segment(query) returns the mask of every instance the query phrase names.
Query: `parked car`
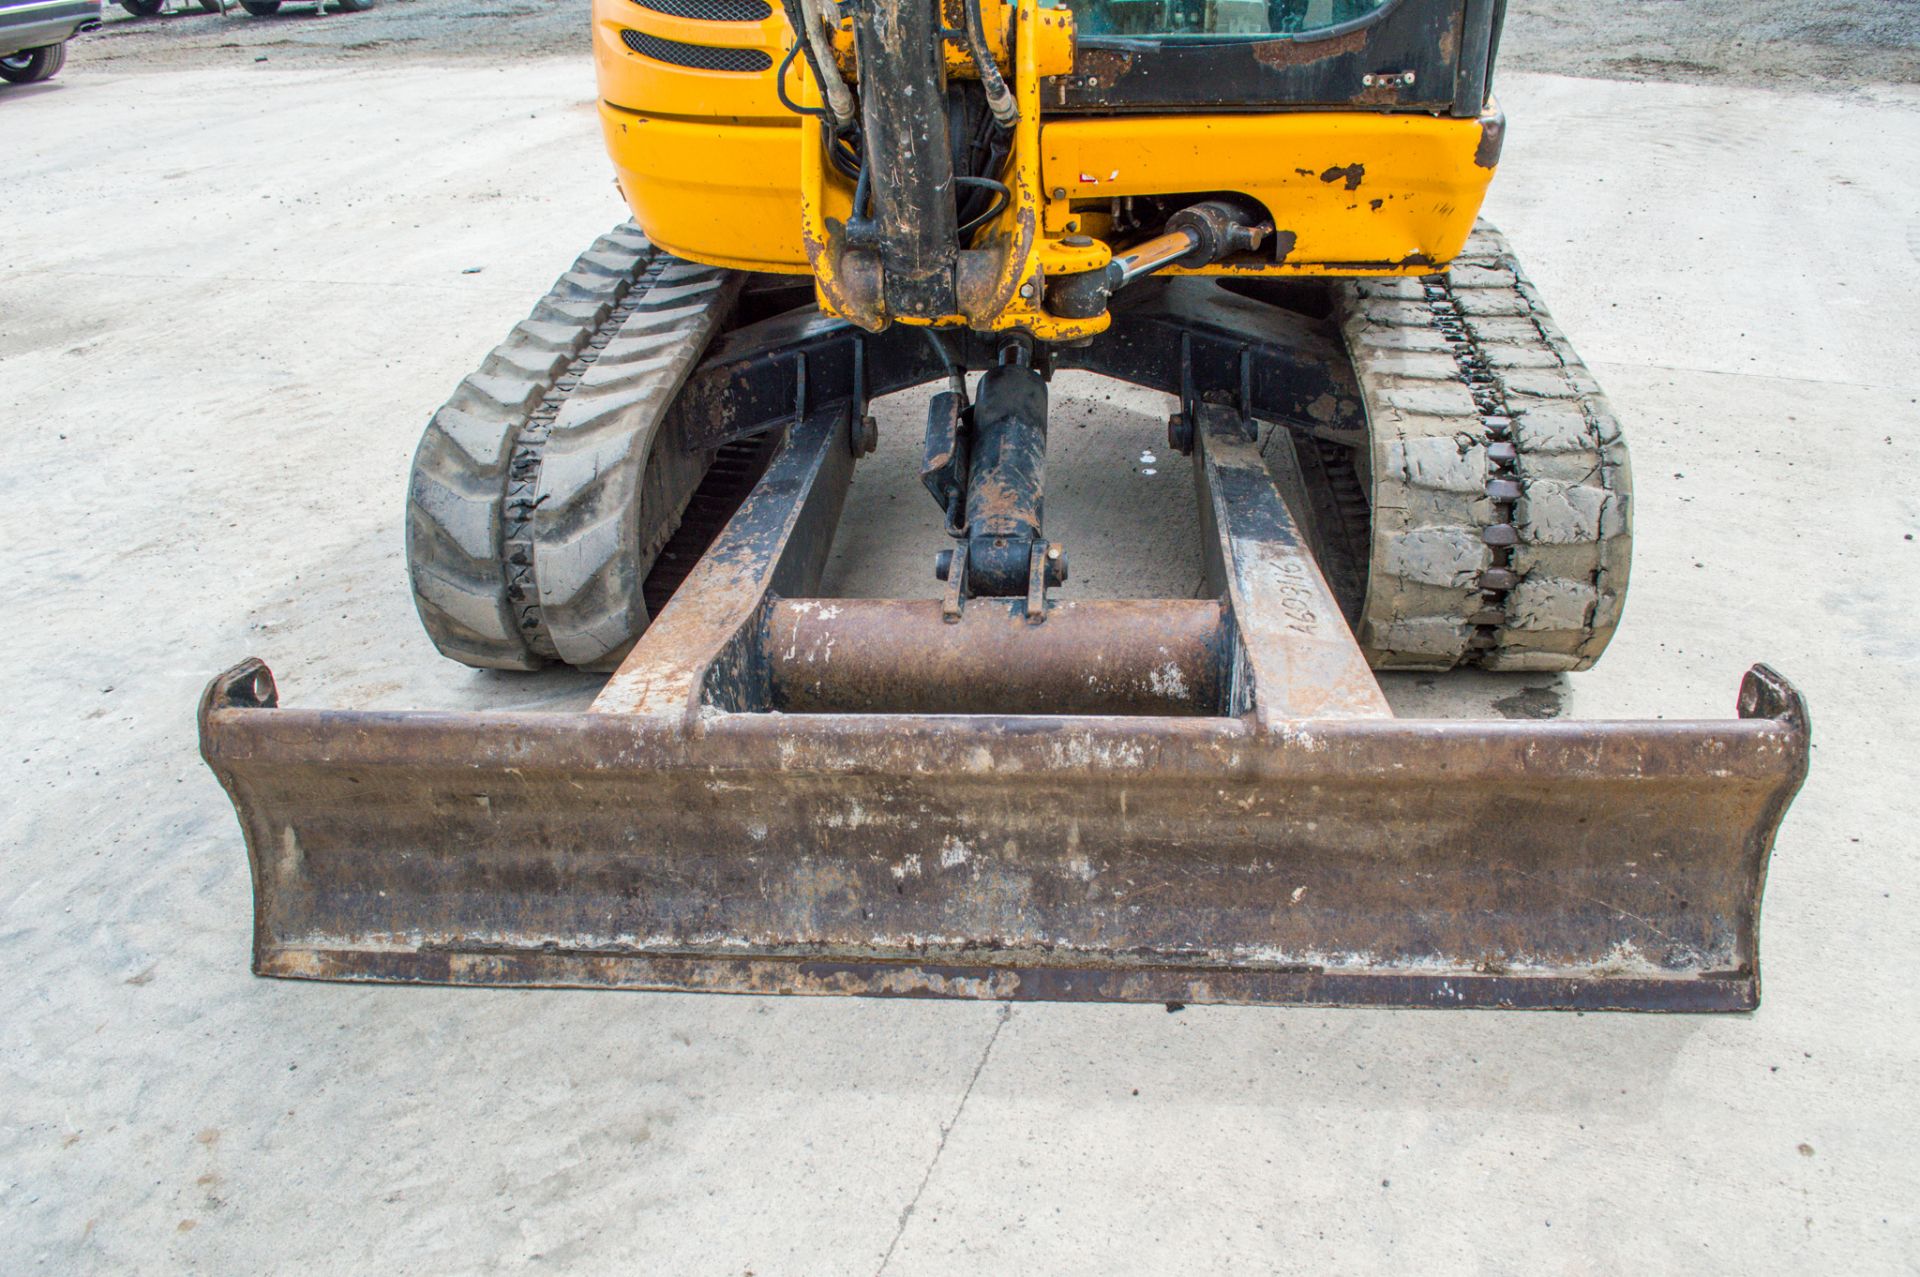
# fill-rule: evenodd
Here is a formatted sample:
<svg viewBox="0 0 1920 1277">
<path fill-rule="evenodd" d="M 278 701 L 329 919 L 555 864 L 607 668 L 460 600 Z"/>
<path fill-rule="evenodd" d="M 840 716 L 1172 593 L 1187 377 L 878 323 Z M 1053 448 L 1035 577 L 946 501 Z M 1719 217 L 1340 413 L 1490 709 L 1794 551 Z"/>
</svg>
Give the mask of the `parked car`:
<svg viewBox="0 0 1920 1277">
<path fill-rule="evenodd" d="M 320 0 L 315 5 L 316 10 L 322 11 L 331 8 L 344 12 L 360 12 L 373 8 L 374 0 Z M 239 0 L 240 6 L 249 14 L 257 17 L 270 15 L 280 10 L 283 0 Z"/>
<path fill-rule="evenodd" d="M 102 0 L 0 0 L 0 79 L 10 83 L 28 83 L 50 79 L 65 63 L 65 43 L 79 32 L 100 25 Z"/>
<path fill-rule="evenodd" d="M 159 14 L 165 6 L 165 0 L 118 0 L 119 6 L 134 16 L 153 16 Z M 225 11 L 222 0 L 198 0 L 199 6 L 203 11 L 216 13 Z"/>
<path fill-rule="evenodd" d="M 317 0 L 314 7 L 321 12 L 329 8 L 344 12 L 360 12 L 373 8 L 374 0 Z M 266 16 L 276 13 L 281 7 L 283 0 L 239 0 L 240 6 L 249 14 L 256 17 Z"/>
<path fill-rule="evenodd" d="M 137 16 L 153 16 L 162 12 L 168 0 L 118 0 L 119 5 L 128 12 Z M 238 6 L 251 15 L 257 17 L 273 15 L 281 8 L 283 0 L 237 0 Z M 346 12 L 359 12 L 372 8 L 374 0 L 317 0 L 316 7 L 323 10 L 330 6 Z M 208 12 L 223 12 L 235 0 L 197 0 L 200 8 Z"/>
</svg>

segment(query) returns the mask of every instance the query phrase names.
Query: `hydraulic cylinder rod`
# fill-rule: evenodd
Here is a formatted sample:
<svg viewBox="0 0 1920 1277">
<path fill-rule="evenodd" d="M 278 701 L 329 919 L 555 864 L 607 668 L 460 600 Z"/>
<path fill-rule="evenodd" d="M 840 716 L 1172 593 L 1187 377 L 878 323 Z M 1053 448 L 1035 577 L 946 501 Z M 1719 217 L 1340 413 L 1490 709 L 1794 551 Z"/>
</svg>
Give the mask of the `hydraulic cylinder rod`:
<svg viewBox="0 0 1920 1277">
<path fill-rule="evenodd" d="M 1138 244 L 1114 256 L 1108 274 L 1114 289 L 1123 286 L 1189 256 L 1200 243 L 1199 233 L 1191 227 L 1181 227 Z"/>
</svg>

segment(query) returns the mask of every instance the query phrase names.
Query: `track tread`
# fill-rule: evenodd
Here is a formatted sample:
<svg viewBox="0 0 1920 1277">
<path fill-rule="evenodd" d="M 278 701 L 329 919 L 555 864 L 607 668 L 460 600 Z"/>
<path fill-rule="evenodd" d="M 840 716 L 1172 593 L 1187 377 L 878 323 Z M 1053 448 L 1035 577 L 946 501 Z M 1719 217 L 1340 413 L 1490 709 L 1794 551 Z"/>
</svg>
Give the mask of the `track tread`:
<svg viewBox="0 0 1920 1277">
<path fill-rule="evenodd" d="M 430 637 L 442 653 L 469 666 L 533 670 L 551 658 L 531 646 L 514 601 L 511 574 L 503 571 L 510 475 L 524 432 L 544 408 L 565 396 L 564 383 L 583 370 L 599 329 L 620 315 L 621 303 L 659 254 L 637 229 L 628 224 L 599 239 L 555 284 L 548 294 L 460 386 L 430 421 L 414 457 L 407 509 L 407 553 L 416 608 Z"/>
<path fill-rule="evenodd" d="M 662 256 L 635 294 L 632 312 L 555 416 L 546 440 L 530 522 L 540 626 L 559 658 L 582 668 L 603 669 L 616 665 L 650 620 L 642 587 L 705 473 L 712 454 L 690 452 L 670 433 L 678 423 L 668 409 L 727 315 L 744 281 L 742 274 Z"/>
<path fill-rule="evenodd" d="M 1603 393 L 1542 304 L 1503 237 L 1483 221 L 1447 274 L 1417 279 L 1351 280 L 1335 288 L 1335 305 L 1369 415 L 1373 496 L 1372 555 L 1359 635 L 1375 668 L 1441 670 L 1465 663 L 1498 670 L 1576 670 L 1597 661 L 1617 626 L 1625 596 L 1631 553 L 1631 483 L 1628 457 L 1618 423 Z"/>
</svg>

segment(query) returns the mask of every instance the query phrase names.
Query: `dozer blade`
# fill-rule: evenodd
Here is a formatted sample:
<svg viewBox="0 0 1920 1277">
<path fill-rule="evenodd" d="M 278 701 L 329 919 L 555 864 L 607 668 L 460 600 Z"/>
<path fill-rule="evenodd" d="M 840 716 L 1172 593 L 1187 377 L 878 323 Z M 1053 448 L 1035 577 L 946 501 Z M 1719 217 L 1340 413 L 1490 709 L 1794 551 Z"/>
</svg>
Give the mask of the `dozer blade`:
<svg viewBox="0 0 1920 1277">
<path fill-rule="evenodd" d="M 281 709 L 267 668 L 249 661 L 212 682 L 201 708 L 202 750 L 236 804 L 252 859 L 256 899 L 255 970 L 266 975 L 333 980 L 1002 998 L 1728 1011 L 1757 1005 L 1759 905 L 1773 834 L 1808 765 L 1808 718 L 1795 690 L 1762 666 L 1746 676 L 1737 719 L 1709 722 L 1402 721 L 1392 718 L 1288 510 L 1288 448 L 1271 448 L 1274 473 L 1230 413 L 1203 407 L 1195 456 L 1214 598 L 1060 604 L 1029 625 L 1024 600 L 974 599 L 951 625 L 936 602 L 812 599 L 852 467 L 845 411 L 802 418 L 737 516 L 586 713 L 372 713 Z"/>
</svg>

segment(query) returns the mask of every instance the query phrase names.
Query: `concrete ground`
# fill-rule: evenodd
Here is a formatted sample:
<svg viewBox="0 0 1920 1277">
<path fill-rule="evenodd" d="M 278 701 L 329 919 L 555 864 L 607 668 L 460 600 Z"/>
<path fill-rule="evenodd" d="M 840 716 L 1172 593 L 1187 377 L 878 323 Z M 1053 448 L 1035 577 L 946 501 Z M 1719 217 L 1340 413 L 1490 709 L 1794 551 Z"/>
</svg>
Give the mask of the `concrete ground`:
<svg viewBox="0 0 1920 1277">
<path fill-rule="evenodd" d="M 588 72 L 580 56 L 493 62 L 359 57 L 163 66 L 88 61 L 83 47 L 59 81 L 0 93 L 0 353 L 14 472 L 7 503 L 22 605 L 0 685 L 0 1183 L 0 1273 L 641 1271 L 666 1273 L 1911 1271 L 1920 1266 L 1920 994 L 1915 994 L 1920 563 L 1920 352 L 1909 304 L 1920 283 L 1920 92 L 1869 83 L 1803 93 L 1508 74 L 1509 152 L 1490 207 L 1612 396 L 1635 445 L 1639 556 L 1625 627 L 1598 670 L 1570 678 L 1397 678 L 1389 690 L 1407 714 L 1729 715 L 1740 671 L 1765 658 L 1800 682 L 1816 717 L 1814 773 L 1780 834 L 1765 909 L 1766 1004 L 1752 1017 L 1703 1018 L 976 1004 L 362 988 L 263 982 L 248 976 L 249 880 L 232 811 L 195 754 L 191 708 L 206 677 L 247 653 L 272 662 L 291 704 L 460 708 L 581 703 L 592 679 L 477 675 L 437 659 L 414 621 L 399 550 L 406 464 L 429 411 L 620 207 L 599 152 Z M 1195 553 L 1181 466 L 1165 458 L 1152 399 L 1082 381 L 1063 399 L 1050 522 L 1074 549 L 1077 593 L 1186 591 Z M 924 591 L 933 510 L 913 484 L 914 411 L 891 405 L 832 568 L 843 589 Z"/>
</svg>

